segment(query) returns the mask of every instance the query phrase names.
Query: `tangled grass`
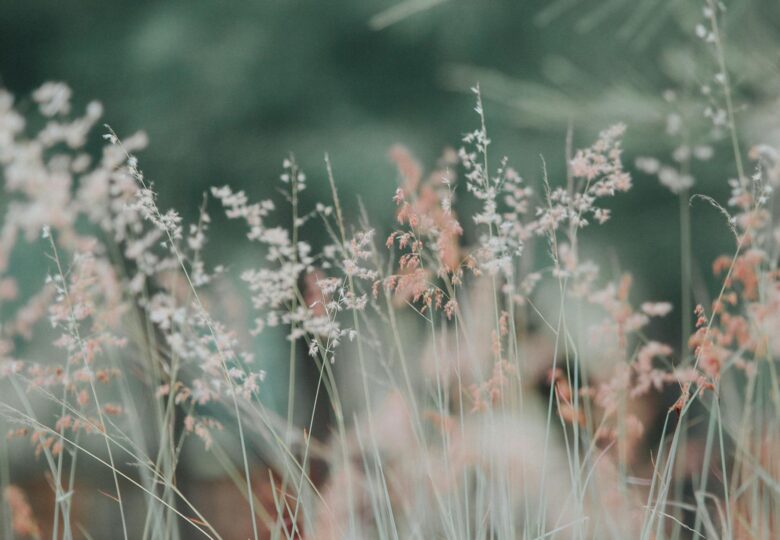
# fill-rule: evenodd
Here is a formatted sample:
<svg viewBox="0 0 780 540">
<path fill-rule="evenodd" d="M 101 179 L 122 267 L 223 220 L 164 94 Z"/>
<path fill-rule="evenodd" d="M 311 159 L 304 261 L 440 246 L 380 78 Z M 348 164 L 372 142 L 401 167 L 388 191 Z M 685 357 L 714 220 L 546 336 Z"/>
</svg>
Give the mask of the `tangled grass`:
<svg viewBox="0 0 780 540">
<path fill-rule="evenodd" d="M 679 348 L 654 338 L 656 321 L 677 308 L 668 299 L 636 300 L 630 275 L 604 272 L 582 252 L 582 235 L 611 219 L 609 201 L 632 188 L 632 176 L 622 162 L 623 125 L 606 128 L 590 146 L 575 151 L 569 134 L 565 178 L 551 178 L 542 159 L 537 182 L 526 181 L 505 159 L 493 159 L 479 87 L 474 88 L 477 128 L 463 136 L 461 149 L 447 150 L 429 174 L 403 146 L 388 153 L 398 169 L 394 229 L 381 241 L 366 212 L 351 221 L 342 208 L 334 166 L 326 156 L 321 180 L 330 186 L 331 199 L 312 204 L 303 194 L 309 181 L 292 156 L 284 160 L 279 199 L 255 202 L 227 185 L 210 189 L 195 223 L 185 224 L 176 210 L 163 210 L 135 155 L 147 144 L 143 133 L 121 138 L 107 127 L 99 160 L 84 150 L 103 110 L 92 102 L 81 117 L 72 114 L 69 87 L 49 82 L 32 94 L 38 114 L 22 116 L 11 93 L 0 91 L 0 164 L 5 192 L 0 240 L 0 373 L 4 390 L 0 410 L 11 431 L 1 453 L 5 537 L 87 538 L 90 517 L 78 512 L 81 471 L 98 465 L 111 479 L 100 491 L 109 502 L 115 537 L 134 538 L 570 538 L 776 538 L 780 531 L 780 386 L 776 370 L 780 351 L 780 232 L 773 189 L 780 181 L 777 150 L 758 144 L 743 156 L 719 31 L 719 7 L 709 3 L 697 32 L 721 63 L 705 93 L 713 140 L 725 137 L 732 147 L 735 173 L 726 205 L 697 193 L 725 215 L 734 250 L 712 262 L 720 286 L 710 300 L 693 305 L 690 210 L 696 163 L 713 155 L 706 141 L 694 145 L 679 115 L 670 115 L 668 134 L 681 140 L 669 164 L 651 157 L 637 157 L 635 168 L 658 179 L 679 197 L 683 246 L 680 307 L 686 344 Z M 232 265 L 210 265 L 204 252 L 211 222 L 207 208 L 212 201 L 246 227 L 246 240 L 262 262 L 239 273 L 243 293 L 227 294 L 236 278 Z M 204 511 L 179 479 L 183 448 L 198 443 L 229 479 L 232 502 L 227 518 Z M 255 335 L 283 328 L 290 360 L 287 410 L 279 415 L 262 400 L 266 376 L 253 357 Z M 16 448 L 31 448 L 54 494 L 48 513 L 35 514 L 23 490 L 11 483 Z M 45 283 L 35 291 L 24 290 L 14 275 L 15 261 L 36 251 L 47 254 Z M 317 373 L 312 395 L 303 395 L 295 369 L 303 355 Z M 321 229 L 331 240 L 315 247 L 301 239 L 310 228 Z M 317 411 L 326 411 L 327 429 L 318 428 Z M 465 199 L 477 210 L 460 216 Z"/>
</svg>

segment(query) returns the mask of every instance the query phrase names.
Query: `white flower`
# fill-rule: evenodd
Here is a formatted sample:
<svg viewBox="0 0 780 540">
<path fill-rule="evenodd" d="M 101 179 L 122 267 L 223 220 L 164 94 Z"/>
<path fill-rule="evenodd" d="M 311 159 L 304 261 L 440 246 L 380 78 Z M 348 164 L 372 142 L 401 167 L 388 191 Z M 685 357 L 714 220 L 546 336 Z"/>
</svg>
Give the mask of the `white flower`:
<svg viewBox="0 0 780 540">
<path fill-rule="evenodd" d="M 658 302 L 656 303 L 646 302 L 641 305 L 641 310 L 647 315 L 651 317 L 662 317 L 666 315 L 671 312 L 672 308 L 672 304 L 667 302 Z"/>
</svg>

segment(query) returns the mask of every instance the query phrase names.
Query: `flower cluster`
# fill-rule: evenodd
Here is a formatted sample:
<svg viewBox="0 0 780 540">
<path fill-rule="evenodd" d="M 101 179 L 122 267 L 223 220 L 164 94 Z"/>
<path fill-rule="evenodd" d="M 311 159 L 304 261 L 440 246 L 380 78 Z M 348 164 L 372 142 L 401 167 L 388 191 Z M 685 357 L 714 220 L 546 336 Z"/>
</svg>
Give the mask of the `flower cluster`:
<svg viewBox="0 0 780 540">
<path fill-rule="evenodd" d="M 737 242 L 735 252 L 715 259 L 712 272 L 723 284 L 718 297 L 697 307 L 686 350 L 678 351 L 654 335 L 655 321 L 673 313 L 672 303 L 636 301 L 630 274 L 606 281 L 595 263 L 581 258 L 581 242 L 589 224 L 609 221 L 608 199 L 633 187 L 622 162 L 624 125 L 604 129 L 590 146 L 569 153 L 561 179 L 550 175 L 544 162 L 537 190 L 502 158 L 492 164 L 480 89 L 475 88 L 480 126 L 462 138 L 463 148 L 446 151 L 429 175 L 406 148 L 394 145 L 389 154 L 398 171 L 393 225 L 382 252 L 375 244 L 381 225 L 346 223 L 328 158 L 326 164 L 333 206 L 303 198 L 309 181 L 292 156 L 283 161 L 276 199 L 252 203 L 246 193 L 222 185 L 205 194 L 196 222 L 188 224 L 176 210 L 163 210 L 135 155 L 147 144 L 143 133 L 121 139 L 110 127 L 97 161 L 83 149 L 102 109 L 95 102 L 74 119 L 68 87 L 52 82 L 33 93 L 44 126 L 31 136 L 9 93 L 0 90 L 0 163 L 5 197 L 0 242 L 0 377 L 26 406 L 33 393 L 55 407 L 49 423 L 33 418 L 34 409 L 2 404 L 5 415 L 18 424 L 9 436 L 29 439 L 48 465 L 63 516 L 70 510 L 62 473 L 80 451 L 79 436 L 103 436 L 120 500 L 114 450 L 135 457 L 150 496 L 174 501 L 173 480 L 183 440 L 193 436 L 215 450 L 227 425 L 211 413 L 221 404 L 236 418 L 249 486 L 248 445 L 241 418 L 251 414 L 254 431 L 268 437 L 296 506 L 313 499 L 318 506 L 301 510 L 303 528 L 319 523 L 335 537 L 366 537 L 378 524 L 363 524 L 369 504 L 391 511 L 447 501 L 459 513 L 461 493 L 466 493 L 465 514 L 476 513 L 489 529 L 521 530 L 517 521 L 538 513 L 540 522 L 524 530 L 541 537 L 554 523 L 579 522 L 591 498 L 584 497 L 552 517 L 512 502 L 494 504 L 492 492 L 549 481 L 566 493 L 584 489 L 592 472 L 615 481 L 627 463 L 627 448 L 645 438 L 650 416 L 642 406 L 674 385 L 680 397 L 660 410 L 682 421 L 694 398 L 721 400 L 720 383 L 733 372 L 751 383 L 780 356 L 780 270 L 780 228 L 773 214 L 775 188 L 780 181 L 780 153 L 765 145 L 754 148 L 755 174 L 749 179 L 738 170 L 726 208 L 708 198 L 726 217 Z M 328 393 L 338 426 L 327 444 L 314 440 L 306 430 L 299 446 L 291 392 L 287 428 L 259 399 L 266 372 L 253 368 L 252 336 L 279 327 L 290 354 L 291 388 L 299 350 L 307 351 L 320 373 L 315 400 Z M 206 264 L 211 222 L 207 204 L 216 198 L 228 219 L 240 221 L 258 262 L 237 272 L 247 295 L 231 301 L 226 267 Z M 693 188 L 692 161 L 709 159 L 713 150 L 683 138 L 682 116 L 667 117 L 667 132 L 681 140 L 668 166 L 653 158 L 638 158 L 637 166 L 677 194 Z M 157 461 L 122 430 L 132 422 L 137 403 L 127 390 L 131 374 L 145 383 L 160 433 Z M 330 363 L 357 353 L 368 422 L 356 412 L 348 422 L 337 394 L 343 390 Z M 8 272 L 22 242 L 44 244 L 49 274 L 37 292 L 28 292 Z M 426 322 L 413 329 L 430 333 L 425 345 L 409 355 L 403 335 L 417 315 Z M 426 518 L 418 515 L 408 530 L 431 536 L 459 536 Z M 308 476 L 312 458 L 325 461 L 328 469 L 327 486 L 315 486 Z M 546 391 L 547 426 L 535 426 L 536 383 Z M 9 493 L 30 534 L 36 529 L 18 492 Z M 556 411 L 567 452 L 553 450 L 551 433 Z M 343 532 L 329 513 L 346 507 L 354 530 Z M 704 13 L 711 23 L 703 38 L 718 45 L 716 13 Z M 314 223 L 331 238 L 325 246 L 309 242 Z M 545 242 L 550 261 L 538 265 L 534 242 Z M 387 389 L 383 407 L 373 410 L 373 392 Z M 521 420 L 531 436 L 509 436 Z M 543 456 L 545 465 L 530 467 L 524 456 Z M 51 337 L 43 347 L 29 343 L 36 335 Z M 623 537 L 638 536 L 628 522 Z M 249 318 L 249 329 L 234 322 Z"/>
</svg>

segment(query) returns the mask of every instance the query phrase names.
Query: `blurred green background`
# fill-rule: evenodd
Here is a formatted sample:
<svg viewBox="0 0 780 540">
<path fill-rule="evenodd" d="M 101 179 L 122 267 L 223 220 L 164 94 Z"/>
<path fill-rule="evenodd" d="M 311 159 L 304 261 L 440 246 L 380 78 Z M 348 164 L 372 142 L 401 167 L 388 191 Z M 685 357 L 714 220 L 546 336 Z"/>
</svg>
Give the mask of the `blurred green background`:
<svg viewBox="0 0 780 540">
<path fill-rule="evenodd" d="M 568 127 L 573 127 L 575 144 L 583 146 L 601 129 L 617 121 L 627 122 L 626 161 L 648 154 L 668 155 L 677 143 L 663 136 L 668 105 L 660 97 L 669 87 L 678 93 L 694 142 L 713 144 L 719 157 L 696 170 L 698 190 L 725 201 L 728 177 L 735 175 L 727 144 L 710 137 L 698 88 L 714 75 L 714 61 L 694 34 L 704 2 L 601 0 L 512 1 L 434 0 L 290 1 L 241 2 L 185 0 L 163 2 L 98 0 L 77 2 L 4 0 L 0 9 L 0 82 L 21 98 L 45 80 L 64 80 L 73 87 L 77 104 L 99 98 L 106 106 L 106 121 L 121 135 L 144 129 L 152 142 L 140 157 L 147 177 L 154 180 L 164 207 L 175 206 L 187 217 L 194 217 L 202 194 L 210 185 L 229 184 L 259 198 L 273 195 L 282 159 L 292 151 L 311 178 L 307 202 L 328 198 L 322 155 L 329 151 L 344 200 L 354 218 L 360 196 L 382 234 L 391 223 L 396 174 L 385 152 L 400 141 L 430 166 L 445 146 L 457 146 L 461 135 L 477 126 L 469 86 L 481 83 L 494 156 L 505 154 L 528 181 L 538 185 L 543 153 L 555 184 L 564 172 L 564 144 Z M 588 231 L 589 249 L 607 264 L 607 273 L 626 270 L 636 274 L 639 297 L 679 301 L 679 200 L 651 178 L 637 173 L 635 190 L 614 200 L 614 219 L 604 227 Z M 771 97 L 778 82 L 780 11 L 775 0 L 734 0 L 724 20 L 728 54 L 738 91 L 739 119 L 751 143 L 757 120 L 772 113 Z M 716 211 L 698 204 L 694 211 L 695 274 L 706 284 L 709 259 L 730 245 L 728 231 Z M 229 258 L 242 268 L 260 255 L 244 250 L 235 255 L 243 234 L 241 226 L 218 219 L 212 231 L 211 261 Z M 663 329 L 670 341 L 679 342 L 679 309 Z"/>
</svg>

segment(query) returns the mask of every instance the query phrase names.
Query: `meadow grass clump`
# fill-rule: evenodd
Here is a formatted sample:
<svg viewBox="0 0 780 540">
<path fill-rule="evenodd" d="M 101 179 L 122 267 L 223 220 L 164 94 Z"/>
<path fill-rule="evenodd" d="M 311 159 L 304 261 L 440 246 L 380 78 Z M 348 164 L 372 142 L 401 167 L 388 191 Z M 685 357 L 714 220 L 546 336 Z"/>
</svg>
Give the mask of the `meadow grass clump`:
<svg viewBox="0 0 780 540">
<path fill-rule="evenodd" d="M 292 155 L 283 161 L 277 198 L 257 202 L 226 185 L 206 192 L 195 223 L 188 223 L 174 210 L 163 210 L 135 155 L 148 143 L 143 133 L 122 137 L 106 126 L 98 159 L 84 149 L 103 111 L 96 102 L 74 116 L 67 85 L 49 82 L 31 95 L 38 115 L 22 115 L 11 94 L 0 89 L 0 164 L 4 192 L 0 238 L 0 410 L 9 432 L 0 454 L 4 538 L 88 538 L 94 520 L 84 502 L 98 494 L 115 538 L 508 538 L 773 539 L 780 535 L 780 384 L 776 370 L 780 351 L 780 236 L 773 188 L 780 182 L 778 151 L 761 144 L 742 154 L 720 36 L 718 6 L 708 5 L 699 34 L 716 55 L 718 92 L 707 91 L 712 137 L 726 137 L 735 155 L 730 199 L 723 205 L 704 194 L 693 195 L 695 163 L 712 157 L 710 145 L 693 143 L 678 115 L 668 132 L 681 140 L 669 164 L 652 157 L 637 157 L 635 169 L 654 176 L 680 198 L 683 298 L 638 299 L 631 274 L 606 271 L 582 247 L 589 230 L 613 219 L 609 201 L 632 189 L 632 176 L 623 159 L 623 124 L 605 128 L 590 145 L 576 150 L 569 132 L 564 177 L 552 177 L 543 158 L 527 177 L 493 155 L 480 90 L 474 87 L 476 128 L 463 136 L 460 149 L 447 149 L 428 174 L 408 149 L 395 145 L 388 154 L 398 170 L 391 231 L 380 231 L 367 214 L 345 215 L 335 165 L 326 155 L 320 180 L 330 189 L 329 201 L 312 202 L 305 194 L 310 182 Z M 733 249 L 712 263 L 717 291 L 693 294 L 690 203 L 702 199 L 724 215 L 723 235 Z M 207 245 L 215 202 L 245 229 L 246 248 L 257 254 L 251 267 L 209 263 Z M 266 376 L 256 336 L 281 330 L 289 362 L 286 411 L 277 412 L 263 400 Z M 197 446 L 225 481 L 204 494 L 186 483 L 182 455 Z M 37 513 L 24 489 L 27 448 L 53 494 Z M 666 343 L 653 322 L 681 309 L 683 344 Z M 45 255 L 36 288 L 13 271 L 20 259 Z M 317 374 L 309 396 L 299 384 L 300 357 Z M 312 227 L 330 239 L 318 246 L 303 239 Z M 104 472 L 106 482 L 85 483 L 96 469 Z"/>
</svg>

